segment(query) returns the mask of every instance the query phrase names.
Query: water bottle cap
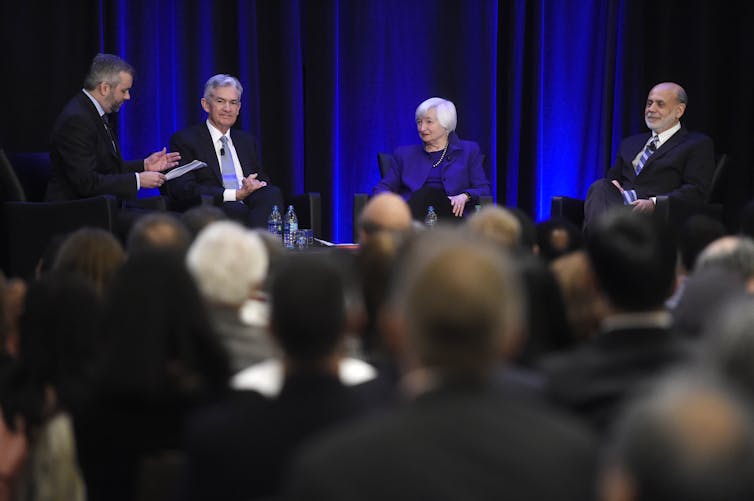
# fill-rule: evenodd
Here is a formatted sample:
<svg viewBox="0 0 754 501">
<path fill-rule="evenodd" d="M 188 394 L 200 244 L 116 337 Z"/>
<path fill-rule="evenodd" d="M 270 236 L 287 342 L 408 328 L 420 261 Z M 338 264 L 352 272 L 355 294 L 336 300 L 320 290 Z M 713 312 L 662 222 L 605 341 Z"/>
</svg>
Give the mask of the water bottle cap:
<svg viewBox="0 0 754 501">
<path fill-rule="evenodd" d="M 434 206 L 432 205 L 431 204 L 428 208 L 428 210 L 434 210 Z"/>
</svg>

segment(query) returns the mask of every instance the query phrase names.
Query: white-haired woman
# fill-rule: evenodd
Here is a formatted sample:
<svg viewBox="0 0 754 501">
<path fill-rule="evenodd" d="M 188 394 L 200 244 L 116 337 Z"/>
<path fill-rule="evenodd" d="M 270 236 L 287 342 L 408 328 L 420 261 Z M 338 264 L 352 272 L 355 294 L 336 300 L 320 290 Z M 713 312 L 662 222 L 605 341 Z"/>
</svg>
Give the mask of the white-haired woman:
<svg viewBox="0 0 754 501">
<path fill-rule="evenodd" d="M 454 132 L 457 122 L 456 108 L 452 102 L 435 96 L 418 105 L 415 114 L 417 129 L 423 144 L 418 144 L 398 147 L 393 153 L 394 163 L 374 189 L 374 193 L 390 191 L 400 194 L 407 200 L 415 219 L 423 219 L 429 205 L 433 205 L 440 218 L 463 217 L 466 207 L 478 203 L 479 197 L 491 194 L 490 185 L 482 166 L 482 156 L 477 143 L 460 139 Z"/>
</svg>

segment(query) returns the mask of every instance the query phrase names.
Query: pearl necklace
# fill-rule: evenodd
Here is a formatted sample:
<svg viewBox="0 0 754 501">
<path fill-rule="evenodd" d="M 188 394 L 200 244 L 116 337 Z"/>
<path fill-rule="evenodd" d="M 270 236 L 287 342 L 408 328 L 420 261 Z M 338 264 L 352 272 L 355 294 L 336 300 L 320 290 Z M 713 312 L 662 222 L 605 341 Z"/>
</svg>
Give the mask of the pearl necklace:
<svg viewBox="0 0 754 501">
<path fill-rule="evenodd" d="M 432 165 L 433 169 L 435 167 L 438 167 L 444 158 L 448 148 L 449 142 L 448 142 L 444 148 L 442 152 L 442 154 L 438 161 Z"/>
</svg>

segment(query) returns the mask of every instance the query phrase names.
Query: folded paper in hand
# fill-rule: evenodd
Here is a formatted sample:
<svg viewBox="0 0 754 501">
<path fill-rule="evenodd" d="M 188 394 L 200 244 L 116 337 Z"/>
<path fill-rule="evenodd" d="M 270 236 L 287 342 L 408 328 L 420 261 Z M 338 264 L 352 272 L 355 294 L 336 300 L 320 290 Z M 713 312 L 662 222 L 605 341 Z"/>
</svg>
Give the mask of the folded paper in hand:
<svg viewBox="0 0 754 501">
<path fill-rule="evenodd" d="M 177 167 L 169 171 L 165 175 L 167 180 L 171 180 L 181 176 L 188 172 L 192 171 L 199 168 L 206 167 L 207 163 L 197 160 L 191 162 L 182 166 Z"/>
</svg>

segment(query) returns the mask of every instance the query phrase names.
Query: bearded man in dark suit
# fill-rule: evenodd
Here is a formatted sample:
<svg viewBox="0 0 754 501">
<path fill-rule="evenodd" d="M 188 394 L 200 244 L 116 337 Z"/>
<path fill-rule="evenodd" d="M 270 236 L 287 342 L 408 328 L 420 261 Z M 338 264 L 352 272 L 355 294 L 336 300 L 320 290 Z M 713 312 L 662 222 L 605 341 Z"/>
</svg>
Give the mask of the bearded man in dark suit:
<svg viewBox="0 0 754 501">
<path fill-rule="evenodd" d="M 596 180 L 589 189 L 585 204 L 585 226 L 588 230 L 608 208 L 618 205 L 630 205 L 634 211 L 654 212 L 657 196 L 664 195 L 677 198 L 692 203 L 703 203 L 707 201 L 714 169 L 714 151 L 712 139 L 703 134 L 689 131 L 681 125 L 680 120 L 686 109 L 688 99 L 685 90 L 677 83 L 665 82 L 654 86 L 649 93 L 644 110 L 645 122 L 651 133 L 638 134 L 622 140 L 615 163 L 603 179 Z"/>
<path fill-rule="evenodd" d="M 53 128 L 50 155 L 52 168 L 45 198 L 50 201 L 70 200 L 100 195 L 113 195 L 120 199 L 135 199 L 139 189 L 160 187 L 165 181 L 164 171 L 177 165 L 180 158 L 179 153 L 169 153 L 164 149 L 142 160 L 124 161 L 117 138 L 112 127 L 108 115 L 117 112 L 124 103 L 129 100 L 134 76 L 134 68 L 120 57 L 109 54 L 96 54 L 84 82 L 84 88 L 69 101 L 57 119 Z"/>
<path fill-rule="evenodd" d="M 201 203 L 202 198 L 211 198 L 214 205 L 218 205 L 231 217 L 250 227 L 264 227 L 274 204 L 283 209 L 283 199 L 280 189 L 271 185 L 269 176 L 263 172 L 259 161 L 257 143 L 252 135 L 240 130 L 231 128 L 236 122 L 241 106 L 242 86 L 236 78 L 225 74 L 217 74 L 207 81 L 201 105 L 208 115 L 206 122 L 197 124 L 174 134 L 170 141 L 171 149 L 178 151 L 185 162 L 200 160 L 207 164 L 206 168 L 197 169 L 172 180 L 166 185 L 168 195 L 181 208 L 187 208 Z"/>
</svg>

